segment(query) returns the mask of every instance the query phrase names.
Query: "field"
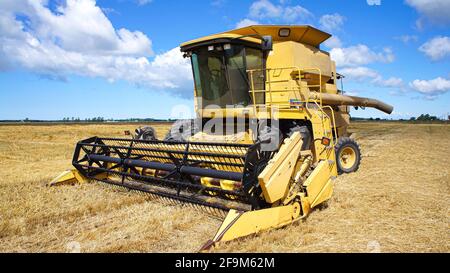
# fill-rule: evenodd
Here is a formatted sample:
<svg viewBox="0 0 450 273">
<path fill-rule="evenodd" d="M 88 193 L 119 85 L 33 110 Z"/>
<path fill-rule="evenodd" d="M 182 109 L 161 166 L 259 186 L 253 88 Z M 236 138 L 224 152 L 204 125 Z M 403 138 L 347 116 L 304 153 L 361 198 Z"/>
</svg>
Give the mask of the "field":
<svg viewBox="0 0 450 273">
<path fill-rule="evenodd" d="M 44 185 L 62 171 L 69 168 L 74 146 L 77 141 L 94 135 L 109 136 L 122 136 L 124 130 L 134 130 L 137 124 L 106 124 L 96 125 L 0 125 L 0 252 L 193 252 L 214 235 L 221 221 L 202 212 L 156 200 L 151 200 L 148 196 L 95 183 L 82 185 L 49 188 Z M 233 242 L 219 244 L 213 251 L 228 252 L 450 252 L 450 180 L 449 175 L 450 125 L 419 125 L 395 123 L 355 123 L 351 128 L 362 148 L 363 160 L 358 173 L 340 176 L 335 182 L 335 194 L 326 206 L 313 212 L 306 220 L 279 230 L 274 230 Z M 170 127 L 165 124 L 154 124 L 160 138 Z"/>
</svg>

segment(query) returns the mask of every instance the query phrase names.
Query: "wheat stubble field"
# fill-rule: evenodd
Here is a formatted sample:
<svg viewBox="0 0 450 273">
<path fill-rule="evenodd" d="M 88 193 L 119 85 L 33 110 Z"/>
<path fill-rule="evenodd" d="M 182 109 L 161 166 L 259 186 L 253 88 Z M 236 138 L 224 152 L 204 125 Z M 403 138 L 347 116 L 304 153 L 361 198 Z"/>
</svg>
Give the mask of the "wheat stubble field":
<svg viewBox="0 0 450 273">
<path fill-rule="evenodd" d="M 96 125 L 1 125 L 0 131 L 0 252 L 67 252 L 77 250 L 84 252 L 194 252 L 213 235 L 221 222 L 203 212 L 150 199 L 148 196 L 95 183 L 82 185 L 49 188 L 44 185 L 62 171 L 69 168 L 75 142 L 93 136 L 123 136 L 123 130 L 134 130 L 137 124 L 105 124 Z M 450 125 L 418 125 L 395 123 L 354 123 L 351 128 L 362 147 L 363 160 L 358 173 L 340 176 L 335 182 L 335 194 L 326 207 L 316 210 L 305 220 L 297 224 L 233 242 L 218 245 L 213 251 L 228 252 L 450 252 L 450 179 L 449 175 Z M 169 128 L 169 124 L 154 124 L 160 139 Z"/>
</svg>

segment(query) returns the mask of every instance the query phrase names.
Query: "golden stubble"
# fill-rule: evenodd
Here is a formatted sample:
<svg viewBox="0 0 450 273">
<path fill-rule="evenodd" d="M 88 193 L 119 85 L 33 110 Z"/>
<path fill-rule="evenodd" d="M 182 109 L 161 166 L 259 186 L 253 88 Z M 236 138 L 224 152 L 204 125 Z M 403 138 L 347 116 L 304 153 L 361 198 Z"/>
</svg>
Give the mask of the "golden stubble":
<svg viewBox="0 0 450 273">
<path fill-rule="evenodd" d="M 139 124 L 103 124 L 99 125 L 0 125 L 0 252 L 195 252 L 205 242 L 213 236 L 220 224 L 219 220 L 189 206 L 181 206 L 142 194 L 97 183 L 49 188 L 44 185 L 62 171 L 70 168 L 73 149 L 77 141 L 93 136 L 123 136 L 123 130 L 133 131 Z M 450 186 L 448 156 L 450 152 L 450 125 L 419 125 L 396 123 L 354 123 L 351 128 L 362 148 L 363 159 L 358 173 L 340 176 L 335 182 L 334 196 L 326 205 L 316 210 L 305 220 L 282 229 L 270 231 L 236 241 L 218 244 L 212 251 L 223 252 L 449 252 Z M 161 139 L 169 129 L 171 124 L 157 123 L 153 125 Z"/>
</svg>

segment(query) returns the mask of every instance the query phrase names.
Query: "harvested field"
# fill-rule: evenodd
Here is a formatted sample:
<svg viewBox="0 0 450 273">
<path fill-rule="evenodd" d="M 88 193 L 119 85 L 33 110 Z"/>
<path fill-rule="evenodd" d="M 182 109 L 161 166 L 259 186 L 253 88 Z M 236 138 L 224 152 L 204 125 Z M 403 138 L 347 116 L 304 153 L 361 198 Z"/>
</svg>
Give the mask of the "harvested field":
<svg viewBox="0 0 450 273">
<path fill-rule="evenodd" d="M 69 168 L 74 146 L 77 141 L 92 136 L 122 136 L 124 130 L 134 130 L 137 124 L 106 124 L 96 125 L 0 125 L 0 240 L 0 252 L 65 252 L 72 251 L 93 252 L 193 252 L 214 235 L 221 221 L 210 217 L 206 213 L 152 199 L 144 195 L 95 183 L 82 185 L 49 188 L 44 185 L 62 171 Z M 218 245 L 213 251 L 228 252 L 450 252 L 450 183 L 448 157 L 450 153 L 450 125 L 432 125 L 392 123 L 354 123 L 351 128 L 362 148 L 363 160 L 358 173 L 340 176 L 335 182 L 335 193 L 328 205 L 315 211 L 305 220 L 297 224 L 278 230 L 271 231 L 237 241 Z M 169 128 L 169 124 L 153 124 L 160 139 Z"/>
</svg>

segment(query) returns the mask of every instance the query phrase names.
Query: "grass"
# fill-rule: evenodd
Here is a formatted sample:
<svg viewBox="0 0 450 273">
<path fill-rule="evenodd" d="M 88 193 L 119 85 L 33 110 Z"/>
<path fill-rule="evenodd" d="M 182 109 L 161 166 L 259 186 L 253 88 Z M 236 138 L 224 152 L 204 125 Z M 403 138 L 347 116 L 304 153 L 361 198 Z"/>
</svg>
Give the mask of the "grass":
<svg viewBox="0 0 450 273">
<path fill-rule="evenodd" d="M 200 211 L 152 199 L 145 195 L 95 183 L 82 185 L 49 188 L 44 185 L 62 171 L 69 168 L 74 146 L 77 141 L 94 135 L 107 136 L 122 136 L 124 130 L 134 130 L 136 124 L 105 124 L 101 125 L 36 125 L 0 125 L 0 235 L 0 252 L 66 252 L 78 249 L 83 252 L 193 252 L 214 235 L 221 222 Z M 363 160 L 360 169 L 357 173 L 340 176 L 335 182 L 335 193 L 326 206 L 313 212 L 306 220 L 282 229 L 265 232 L 259 235 L 232 242 L 219 244 L 213 251 L 226 252 L 254 251 L 273 252 L 450 252 L 449 220 L 450 196 L 448 155 L 450 151 L 450 126 L 433 124 L 369 123 L 354 123 L 351 128 L 362 148 Z M 160 139 L 170 127 L 166 124 L 153 124 Z"/>
</svg>

